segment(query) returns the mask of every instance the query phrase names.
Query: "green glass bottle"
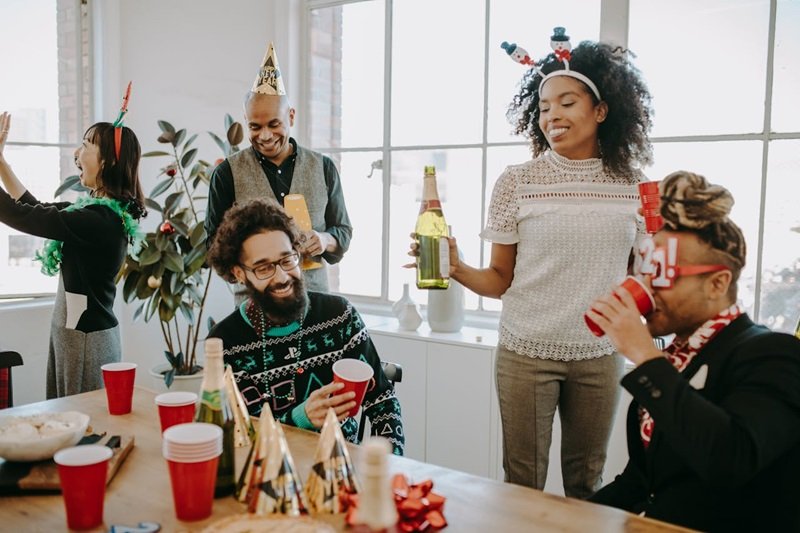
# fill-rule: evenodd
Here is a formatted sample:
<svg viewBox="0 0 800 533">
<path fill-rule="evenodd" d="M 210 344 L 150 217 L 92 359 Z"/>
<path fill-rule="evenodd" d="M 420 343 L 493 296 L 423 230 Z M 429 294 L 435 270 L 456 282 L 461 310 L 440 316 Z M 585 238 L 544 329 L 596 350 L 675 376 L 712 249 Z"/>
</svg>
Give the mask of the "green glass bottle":
<svg viewBox="0 0 800 533">
<path fill-rule="evenodd" d="M 224 389 L 223 352 L 222 340 L 217 338 L 208 338 L 205 342 L 205 368 L 195 421 L 215 424 L 223 429 L 223 451 L 219 459 L 217 477 L 215 487 L 215 498 L 231 495 L 235 492 L 234 435 L 234 421 L 233 414 Z"/>
<path fill-rule="evenodd" d="M 800 318 L 799 318 L 795 328 L 794 334 L 799 340 L 800 338 Z"/>
<path fill-rule="evenodd" d="M 416 284 L 418 289 L 447 289 L 449 285 L 449 244 L 448 240 L 449 230 L 443 214 L 438 194 L 435 166 L 425 166 L 424 172 L 423 195 L 422 202 L 415 230 L 418 248 Z"/>
</svg>

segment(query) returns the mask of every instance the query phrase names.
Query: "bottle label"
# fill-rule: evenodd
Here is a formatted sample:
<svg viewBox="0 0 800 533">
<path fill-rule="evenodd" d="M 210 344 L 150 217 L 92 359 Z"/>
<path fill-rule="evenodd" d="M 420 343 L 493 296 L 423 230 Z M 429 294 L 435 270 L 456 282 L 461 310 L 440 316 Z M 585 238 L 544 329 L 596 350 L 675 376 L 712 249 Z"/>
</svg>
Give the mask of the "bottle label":
<svg viewBox="0 0 800 533">
<path fill-rule="evenodd" d="M 203 390 L 201 397 L 201 404 L 212 410 L 216 411 L 220 411 L 222 409 L 221 398 L 221 394 L 220 390 L 207 391 Z"/>
<path fill-rule="evenodd" d="M 420 214 L 430 209 L 441 209 L 441 203 L 439 199 L 433 199 L 429 200 L 423 200 L 421 203 Z"/>
<path fill-rule="evenodd" d="M 449 259 L 449 240 L 445 237 L 439 237 L 439 267 L 440 277 L 444 279 L 449 279 L 450 262 Z"/>
</svg>

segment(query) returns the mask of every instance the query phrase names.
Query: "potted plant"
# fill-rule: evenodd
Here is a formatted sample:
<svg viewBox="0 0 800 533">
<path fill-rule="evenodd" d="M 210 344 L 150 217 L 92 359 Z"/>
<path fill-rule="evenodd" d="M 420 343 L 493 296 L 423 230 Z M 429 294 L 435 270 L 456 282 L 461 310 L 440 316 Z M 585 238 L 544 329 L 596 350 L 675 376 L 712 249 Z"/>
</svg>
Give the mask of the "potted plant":
<svg viewBox="0 0 800 533">
<path fill-rule="evenodd" d="M 167 121 L 158 120 L 161 133 L 157 142 L 168 145 L 167 151 L 150 151 L 142 157 L 165 157 L 169 160 L 158 175 L 163 178 L 152 190 L 145 201 L 151 218 L 156 211 L 162 217 L 155 229 L 145 234 L 144 247 L 137 256 L 128 255 L 120 275 L 123 283 L 123 297 L 126 302 L 139 302 L 133 316 L 134 320 L 141 318 L 148 322 L 155 317 L 159 322 L 165 346 L 165 356 L 168 364 L 163 372 L 164 382 L 169 389 L 176 377 L 196 374 L 202 369 L 197 363 L 197 348 L 211 274 L 207 261 L 206 234 L 204 227 L 205 194 L 214 165 L 198 157 L 198 149 L 192 146 L 198 134 L 187 137 L 186 129 L 177 129 Z M 229 115 L 225 115 L 225 140 L 209 132 L 226 157 L 237 151 L 243 139 L 243 127 Z"/>
</svg>

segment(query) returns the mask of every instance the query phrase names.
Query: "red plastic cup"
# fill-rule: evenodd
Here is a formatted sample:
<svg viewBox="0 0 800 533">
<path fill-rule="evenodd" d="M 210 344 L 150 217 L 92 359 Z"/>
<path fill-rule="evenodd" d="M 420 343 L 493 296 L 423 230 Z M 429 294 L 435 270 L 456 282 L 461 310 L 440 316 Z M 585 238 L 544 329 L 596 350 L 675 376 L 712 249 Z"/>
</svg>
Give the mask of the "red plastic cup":
<svg viewBox="0 0 800 533">
<path fill-rule="evenodd" d="M 354 400 L 357 404 L 349 411 L 348 416 L 353 417 L 358 413 L 374 374 L 372 367 L 360 360 L 347 358 L 336 361 L 333 365 L 334 382 L 341 383 L 345 385 L 337 394 L 337 395 L 349 392 L 355 392 Z"/>
<path fill-rule="evenodd" d="M 633 297 L 639 311 L 642 316 L 646 316 L 652 312 L 655 307 L 655 302 L 653 296 L 640 280 L 632 276 L 629 276 L 619 285 L 628 291 Z M 604 330 L 587 315 L 584 315 L 584 319 L 587 325 L 594 335 L 599 337 L 605 334 Z"/>
<path fill-rule="evenodd" d="M 650 181 L 646 182 L 640 182 L 638 185 L 640 200 L 647 233 L 653 234 L 660 230 L 664 222 L 660 212 L 660 199 L 659 182 L 655 181 Z"/>
<path fill-rule="evenodd" d="M 106 446 L 92 445 L 83 445 L 62 449 L 55 454 L 54 460 L 58 466 L 58 471 L 66 510 L 67 524 L 70 529 L 78 530 L 95 528 L 103 523 L 103 511 L 109 459 L 113 456 L 112 450 Z"/>
<path fill-rule="evenodd" d="M 132 409 L 133 387 L 135 378 L 136 364 L 127 362 L 118 362 L 116 363 L 109 363 L 101 366 L 107 397 L 109 414 L 114 415 L 121 415 L 130 413 Z"/>
<path fill-rule="evenodd" d="M 158 407 L 159 416 L 162 433 L 170 427 L 179 424 L 192 422 L 194 418 L 196 403 L 198 398 L 197 394 L 190 392 L 175 391 L 161 394 L 155 397 L 155 402 Z"/>
<path fill-rule="evenodd" d="M 222 453 L 223 437 L 222 429 L 216 425 L 204 423 L 185 423 L 170 427 L 163 433 L 162 450 L 168 465 L 176 515 L 179 520 L 186 521 L 202 520 L 211 516 L 219 457 Z"/>
</svg>

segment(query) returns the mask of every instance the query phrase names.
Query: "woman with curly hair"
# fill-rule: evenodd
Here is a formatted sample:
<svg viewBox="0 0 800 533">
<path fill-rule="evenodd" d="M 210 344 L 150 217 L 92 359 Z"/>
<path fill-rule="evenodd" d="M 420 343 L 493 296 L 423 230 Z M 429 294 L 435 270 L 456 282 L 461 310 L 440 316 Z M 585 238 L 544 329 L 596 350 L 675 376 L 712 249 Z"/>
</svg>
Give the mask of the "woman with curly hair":
<svg viewBox="0 0 800 533">
<path fill-rule="evenodd" d="M 490 266 L 479 270 L 460 261 L 451 238 L 451 277 L 481 296 L 503 299 L 495 372 L 503 430 L 503 462 L 506 481 L 539 489 L 545 486 L 554 413 L 558 407 L 562 430 L 561 456 L 565 495 L 585 499 L 599 488 L 619 392 L 623 362 L 608 340 L 595 337 L 584 324 L 583 315 L 590 302 L 624 279 L 637 232 L 638 183 L 645 179 L 638 167 L 651 162 L 651 147 L 647 137 L 651 124 L 650 94 L 627 54 L 602 43 L 582 42 L 572 51 L 563 28 L 556 28 L 552 41 L 554 51 L 526 73 L 507 113 L 517 132 L 530 138 L 534 159 L 507 167 L 496 183 L 489 208 L 488 222 L 480 237 L 492 242 Z"/>
<path fill-rule="evenodd" d="M 139 178 L 140 145 L 133 131 L 121 124 L 124 106 L 117 123 L 99 122 L 89 127 L 74 154 L 75 163 L 79 170 L 81 184 L 92 192 L 74 202 L 45 203 L 37 200 L 16 176 L 3 154 L 11 124 L 11 115 L 4 112 L 0 116 L 0 222 L 22 232 L 47 239 L 44 248 L 35 258 L 42 263 L 42 273 L 52 276 L 60 274 L 51 324 L 46 386 L 47 399 L 95 390 L 103 387 L 101 365 L 120 361 L 122 353 L 118 322 L 113 309 L 116 292 L 116 279 L 129 249 L 136 250 L 141 242 L 138 220 L 146 214 Z"/>
</svg>

